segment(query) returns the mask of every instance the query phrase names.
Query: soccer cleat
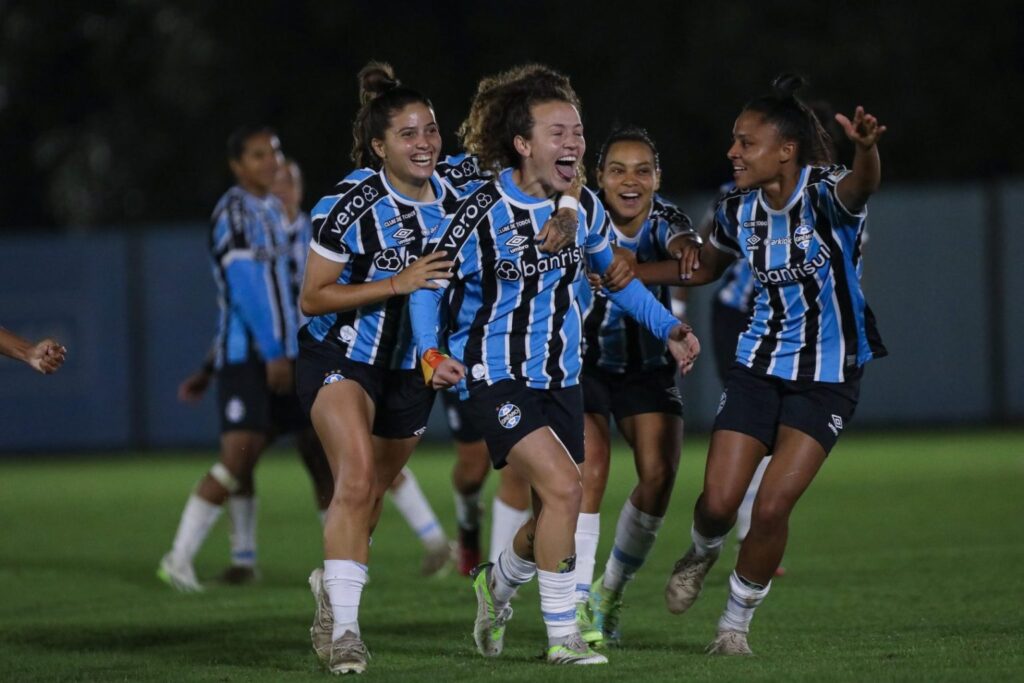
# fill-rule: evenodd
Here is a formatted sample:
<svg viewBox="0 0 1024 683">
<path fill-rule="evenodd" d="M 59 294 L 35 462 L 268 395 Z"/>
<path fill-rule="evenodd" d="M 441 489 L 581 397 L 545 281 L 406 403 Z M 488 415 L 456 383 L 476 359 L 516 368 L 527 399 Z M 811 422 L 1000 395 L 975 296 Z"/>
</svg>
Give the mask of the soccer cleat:
<svg viewBox="0 0 1024 683">
<path fill-rule="evenodd" d="M 473 636 L 478 650 L 484 657 L 496 657 L 502 653 L 506 623 L 512 618 L 513 609 L 507 604 L 498 609 L 495 608 L 494 598 L 490 586 L 490 577 L 493 566 L 489 561 L 476 567 L 471 574 L 478 607 Z"/>
<path fill-rule="evenodd" d="M 596 652 L 585 642 L 579 633 L 575 633 L 562 643 L 548 648 L 546 658 L 548 663 L 555 664 L 583 665 L 600 664 L 608 664 L 608 658 Z"/>
<path fill-rule="evenodd" d="M 316 603 L 315 615 L 310 631 L 310 636 L 313 649 L 319 660 L 326 665 L 330 663 L 332 648 L 332 640 L 334 620 L 332 608 L 327 591 L 323 583 L 323 568 L 317 568 L 310 574 L 308 582 Z"/>
<path fill-rule="evenodd" d="M 456 552 L 456 546 L 454 542 L 444 541 L 440 543 L 427 548 L 421 562 L 421 574 L 426 577 L 435 576 L 443 576 L 449 570 Z"/>
<path fill-rule="evenodd" d="M 479 544 L 479 539 L 480 533 L 479 529 L 468 530 L 460 528 L 459 533 L 459 538 L 457 563 L 459 573 L 463 576 L 469 576 L 474 568 L 480 563 L 481 559 Z"/>
<path fill-rule="evenodd" d="M 591 585 L 589 604 L 589 610 L 592 615 L 593 627 L 601 633 L 603 644 L 612 645 L 618 645 L 621 638 L 619 627 L 619 622 L 623 605 L 622 593 L 609 590 L 603 586 L 603 574 Z"/>
<path fill-rule="evenodd" d="M 603 638 L 601 630 L 595 626 L 589 606 L 587 602 L 578 602 L 576 605 L 576 622 L 583 640 L 588 646 L 598 647 L 602 645 Z"/>
<path fill-rule="evenodd" d="M 731 630 L 719 631 L 715 639 L 706 649 L 706 654 L 727 655 L 754 655 L 747 642 L 747 633 Z"/>
<path fill-rule="evenodd" d="M 340 638 L 331 643 L 328 667 L 332 674 L 345 674 L 354 673 L 359 674 L 365 672 L 370 655 L 363 641 L 353 631 L 346 631 Z"/>
<path fill-rule="evenodd" d="M 167 553 L 161 560 L 156 574 L 158 578 L 179 592 L 188 593 L 201 592 L 205 589 L 197 580 L 193 567 L 189 564 L 180 564 L 174 561 L 172 553 Z"/>
<path fill-rule="evenodd" d="M 671 613 L 680 614 L 688 610 L 700 595 L 705 577 L 719 556 L 719 551 L 715 551 L 703 557 L 697 557 L 695 549 L 692 544 L 686 553 L 675 565 L 665 589 L 666 606 Z"/>
<path fill-rule="evenodd" d="M 259 574 L 256 568 L 251 566 L 232 565 L 223 572 L 220 577 L 220 582 L 231 585 L 244 585 L 254 582 L 259 579 Z"/>
</svg>

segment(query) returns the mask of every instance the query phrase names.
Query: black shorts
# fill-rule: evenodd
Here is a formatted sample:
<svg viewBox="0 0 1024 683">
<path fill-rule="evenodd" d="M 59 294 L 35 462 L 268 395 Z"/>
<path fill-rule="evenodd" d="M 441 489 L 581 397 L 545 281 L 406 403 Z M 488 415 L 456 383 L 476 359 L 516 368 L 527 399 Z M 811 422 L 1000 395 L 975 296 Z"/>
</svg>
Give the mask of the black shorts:
<svg viewBox="0 0 1024 683">
<path fill-rule="evenodd" d="M 259 432 L 270 435 L 275 435 L 299 431 L 309 427 L 309 419 L 303 414 L 296 392 L 280 395 L 270 391 L 266 383 L 266 369 L 264 361 L 254 360 L 243 363 L 225 365 L 217 370 L 217 395 L 221 433 L 239 430 Z"/>
<path fill-rule="evenodd" d="M 582 463 L 584 459 L 582 388 L 578 385 L 560 389 L 545 390 L 528 388 L 522 381 L 504 380 L 491 385 L 484 384 L 471 388 L 469 398 L 463 402 L 465 415 L 475 429 L 482 433 L 495 469 L 501 469 L 506 465 L 509 451 L 523 438 L 539 428 L 550 427 L 576 463 Z"/>
<path fill-rule="evenodd" d="M 482 433 L 477 429 L 466 414 L 466 408 L 460 400 L 457 393 L 449 391 L 438 392 L 442 400 L 449 429 L 454 440 L 460 443 L 473 443 L 483 439 Z"/>
<path fill-rule="evenodd" d="M 645 413 L 662 413 L 683 417 L 683 402 L 681 392 L 676 383 L 676 372 L 674 367 L 630 373 L 615 373 L 596 368 L 584 367 L 582 381 L 585 413 L 604 415 L 606 419 L 612 414 L 617 422 L 634 415 Z"/>
<path fill-rule="evenodd" d="M 758 374 L 736 362 L 728 373 L 713 430 L 731 430 L 752 436 L 766 445 L 770 452 L 774 449 L 778 426 L 785 425 L 807 434 L 819 442 L 827 453 L 831 451 L 843 429 L 850 423 L 857 405 L 863 367 L 847 372 L 848 378 L 842 383 L 815 382 L 806 380 L 794 381 Z"/>
<path fill-rule="evenodd" d="M 713 299 L 711 311 L 712 345 L 718 376 L 723 385 L 730 369 L 736 361 L 736 353 L 739 337 L 748 327 L 751 313 L 723 304 L 717 297 Z"/>
<path fill-rule="evenodd" d="M 325 385 L 343 380 L 350 380 L 358 383 L 374 403 L 376 408 L 372 434 L 383 438 L 399 439 L 422 435 L 426 429 L 435 394 L 434 390 L 425 385 L 420 371 L 389 369 L 350 360 L 328 345 L 300 336 L 300 350 L 296 373 L 299 399 L 306 414 L 310 413 L 318 392 Z"/>
</svg>

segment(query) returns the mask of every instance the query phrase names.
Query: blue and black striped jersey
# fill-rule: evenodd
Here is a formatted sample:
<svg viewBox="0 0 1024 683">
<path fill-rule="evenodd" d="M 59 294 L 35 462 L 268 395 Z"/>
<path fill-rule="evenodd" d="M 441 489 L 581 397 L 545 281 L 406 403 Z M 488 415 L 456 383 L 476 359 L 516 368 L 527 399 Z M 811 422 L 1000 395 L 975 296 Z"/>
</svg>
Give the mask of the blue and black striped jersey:
<svg viewBox="0 0 1024 683">
<path fill-rule="evenodd" d="M 299 302 L 309 246 L 312 238 L 312 226 L 309 214 L 300 211 L 295 220 L 285 223 L 285 231 L 289 245 L 290 269 L 292 285 L 292 301 Z M 300 327 L 309 321 L 302 313 L 298 306 L 296 306 Z"/>
<path fill-rule="evenodd" d="M 425 240 L 439 223 L 454 210 L 457 197 L 453 188 L 435 173 L 431 180 L 436 199 L 428 202 L 418 202 L 403 196 L 388 181 L 385 172 L 369 169 L 359 169 L 349 174 L 337 187 L 337 193 L 323 197 L 312 210 L 313 237 L 309 247 L 322 257 L 344 264 L 338 284 L 359 284 L 392 277 L 420 257 Z M 383 367 L 408 369 L 417 367 L 418 354 L 411 347 L 406 296 L 394 296 L 384 301 L 342 312 L 315 316 L 307 325 L 308 332 L 316 339 L 336 346 L 344 356 L 354 361 Z"/>
<path fill-rule="evenodd" d="M 737 360 L 754 371 L 791 380 L 843 382 L 847 371 L 886 354 L 861 288 L 861 241 L 867 210 L 851 215 L 836 195 L 836 184 L 848 171 L 840 166 L 827 167 L 803 167 L 795 191 L 786 206 L 776 212 L 766 205 L 759 190 L 734 190 L 726 194 L 717 205 L 710 239 L 716 247 L 746 259 L 750 265 L 757 290 L 751 323 L 738 341 Z"/>
<path fill-rule="evenodd" d="M 622 308 L 612 304 L 603 291 L 595 292 L 584 286 L 581 290 L 581 305 L 584 311 L 583 365 L 618 373 L 629 371 L 658 369 L 674 364 L 663 340 L 656 337 L 630 317 Z M 655 195 L 650 212 L 636 234 L 630 237 L 619 231 L 613 224 L 610 235 L 611 244 L 631 250 L 636 254 L 637 261 L 643 263 L 669 259 L 668 242 L 681 232 L 692 231 L 692 223 L 688 216 L 671 203 Z M 664 306 L 670 308 L 671 302 L 670 287 L 653 284 L 647 288 Z"/>
<path fill-rule="evenodd" d="M 285 356 L 293 359 L 297 354 L 297 298 L 293 295 L 290 256 L 283 206 L 272 194 L 260 199 L 236 185 L 228 190 L 218 202 L 212 216 L 212 227 L 209 245 L 220 310 L 214 361 L 216 367 L 256 360 L 270 361 Z"/>
<path fill-rule="evenodd" d="M 453 278 L 447 289 L 447 322 L 439 326 L 438 314 L 441 292 L 419 289 L 411 298 L 414 331 L 419 348 L 437 347 L 439 331 L 447 334 L 447 350 L 467 366 L 468 377 L 458 388 L 465 399 L 470 384 L 480 382 L 490 384 L 509 379 L 524 381 L 532 389 L 556 389 L 579 383 L 582 323 L 579 295 L 584 284 L 584 261 L 601 273 L 610 265 L 612 256 L 608 238 L 609 223 L 604 208 L 593 193 L 585 189 L 579 203 L 576 243 L 553 255 L 539 252 L 535 238 L 555 208 L 555 202 L 526 195 L 513 181 L 508 168 L 496 179 L 483 184 L 463 199 L 453 217 L 440 226 L 431 240 L 431 250 L 444 250 L 455 262 Z M 664 340 L 678 321 L 636 282 L 613 296 Z"/>
<path fill-rule="evenodd" d="M 489 171 L 482 170 L 479 165 L 478 157 L 464 152 L 457 155 L 450 155 L 439 161 L 435 169 L 437 173 L 454 187 L 460 190 L 474 187 L 478 183 L 491 179 L 492 175 Z"/>
<path fill-rule="evenodd" d="M 749 264 L 744 258 L 738 258 L 728 266 L 721 277 L 720 284 L 715 295 L 717 299 L 721 304 L 748 314 L 752 311 L 756 292 L 755 281 Z"/>
</svg>

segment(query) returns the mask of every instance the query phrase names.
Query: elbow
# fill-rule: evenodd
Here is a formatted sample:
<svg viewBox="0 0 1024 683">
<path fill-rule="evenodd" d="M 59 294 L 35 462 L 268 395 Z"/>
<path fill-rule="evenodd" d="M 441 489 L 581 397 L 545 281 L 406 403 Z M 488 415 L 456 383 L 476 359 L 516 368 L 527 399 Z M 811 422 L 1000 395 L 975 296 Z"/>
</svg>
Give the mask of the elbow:
<svg viewBox="0 0 1024 683">
<path fill-rule="evenodd" d="M 300 296 L 299 305 L 302 314 L 308 317 L 318 316 L 326 312 L 317 304 L 315 295 L 304 290 L 303 291 Z"/>
</svg>

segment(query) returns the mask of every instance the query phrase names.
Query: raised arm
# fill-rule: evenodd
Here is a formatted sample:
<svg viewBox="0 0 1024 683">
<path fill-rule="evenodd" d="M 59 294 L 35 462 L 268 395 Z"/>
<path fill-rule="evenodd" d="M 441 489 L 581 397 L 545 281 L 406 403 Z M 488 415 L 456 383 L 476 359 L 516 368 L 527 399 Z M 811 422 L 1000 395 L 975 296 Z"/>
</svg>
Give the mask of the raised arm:
<svg viewBox="0 0 1024 683">
<path fill-rule="evenodd" d="M 854 214 L 859 214 L 866 204 L 868 199 L 879 187 L 881 177 L 880 160 L 877 144 L 886 130 L 886 126 L 880 124 L 875 116 L 865 113 L 863 106 L 857 106 L 852 121 L 843 114 L 836 114 L 835 119 L 843 128 L 847 136 L 854 144 L 855 151 L 851 171 L 838 182 L 836 190 L 839 199 L 847 210 Z"/>
<path fill-rule="evenodd" d="M 0 327 L 0 353 L 9 357 L 22 361 L 42 374 L 50 374 L 57 371 L 64 362 L 66 351 L 65 347 L 51 339 L 44 339 L 38 342 L 32 342 Z"/>
</svg>

